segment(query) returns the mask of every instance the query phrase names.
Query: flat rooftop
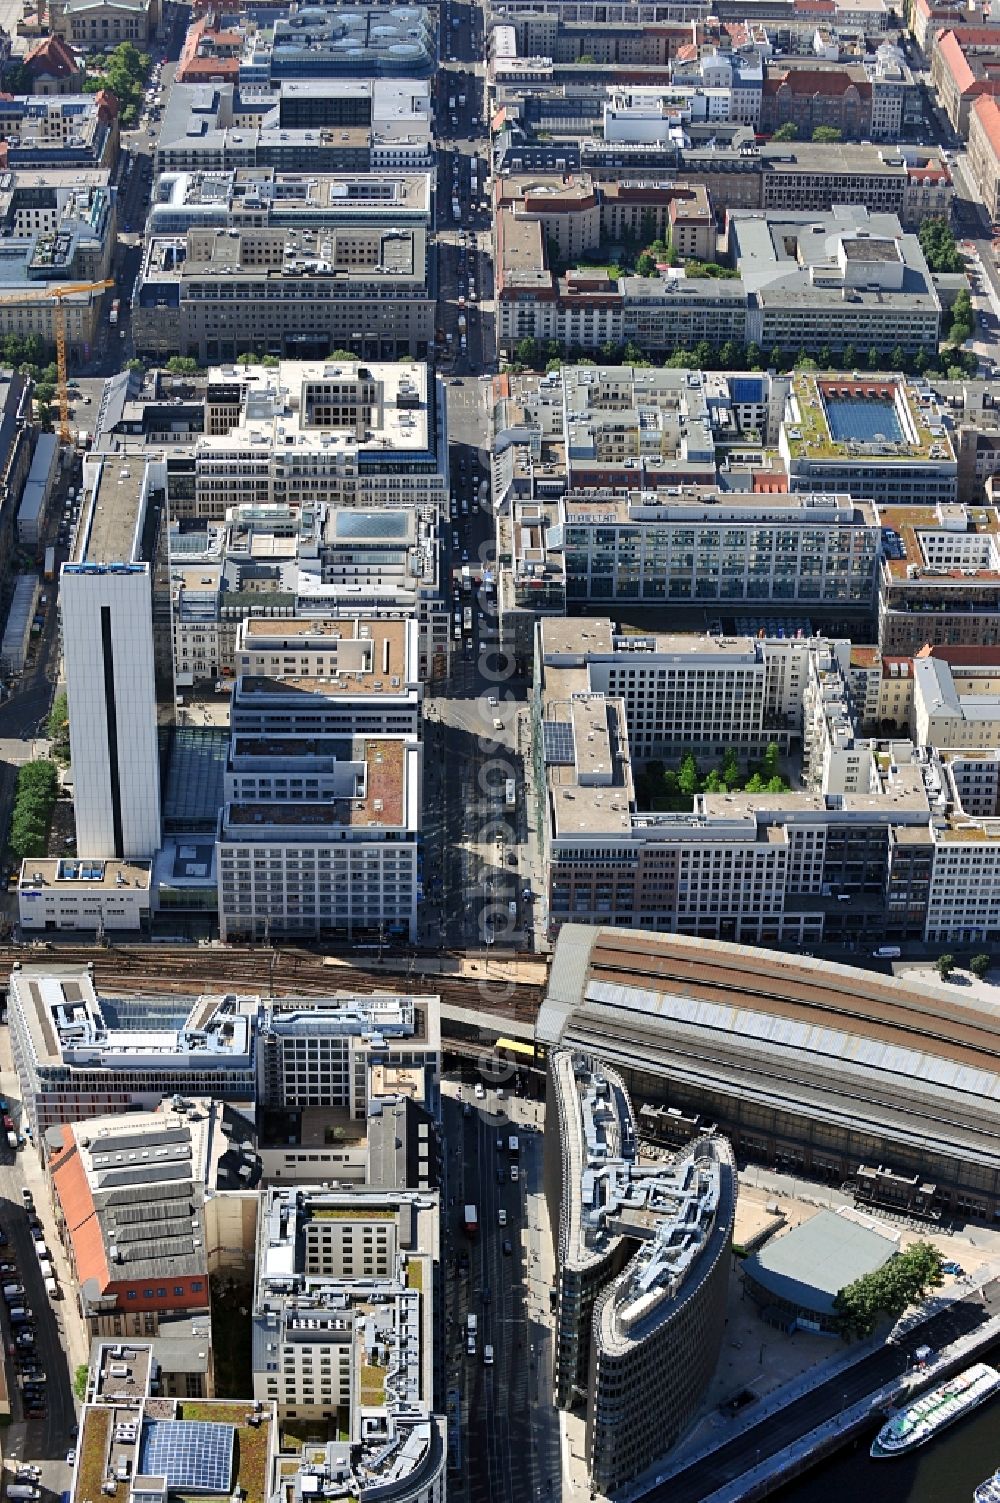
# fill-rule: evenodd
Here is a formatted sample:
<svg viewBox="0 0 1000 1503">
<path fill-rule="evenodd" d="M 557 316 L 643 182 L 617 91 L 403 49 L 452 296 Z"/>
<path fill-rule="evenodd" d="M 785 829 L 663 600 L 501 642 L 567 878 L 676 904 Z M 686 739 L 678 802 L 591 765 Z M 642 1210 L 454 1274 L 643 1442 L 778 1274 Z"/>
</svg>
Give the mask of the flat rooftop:
<svg viewBox="0 0 1000 1503">
<path fill-rule="evenodd" d="M 84 893 L 99 890 L 150 890 L 152 862 L 143 860 L 125 861 L 75 857 L 53 859 L 43 858 L 30 858 L 22 862 L 18 885 L 20 891 L 36 889 L 53 888 L 60 892 Z"/>
<path fill-rule="evenodd" d="M 849 1217 L 830 1211 L 821 1211 L 794 1228 L 770 1240 L 761 1250 L 747 1258 L 744 1266 L 746 1277 L 779 1302 L 828 1316 L 834 1313 L 834 1298 L 840 1290 L 856 1280 L 881 1268 L 898 1250 L 899 1238 L 885 1235 Z"/>
<path fill-rule="evenodd" d="M 102 456 L 97 480 L 92 485 L 86 480 L 93 460 L 88 460 L 85 470 L 84 486 L 88 497 L 78 532 L 78 552 L 74 561 L 105 565 L 136 563 L 142 561 L 142 542 L 139 532 L 143 514 L 145 461 L 139 457 Z"/>
<path fill-rule="evenodd" d="M 266 838 L 271 830 L 290 830 L 313 827 L 376 828 L 399 828 L 405 823 L 407 806 L 406 767 L 407 743 L 403 740 L 367 739 L 355 738 L 362 743 L 365 768 L 364 793 L 358 797 L 332 797 L 324 802 L 236 802 L 225 808 L 224 835 L 233 841 L 233 827 L 250 827 L 255 837 Z"/>
</svg>

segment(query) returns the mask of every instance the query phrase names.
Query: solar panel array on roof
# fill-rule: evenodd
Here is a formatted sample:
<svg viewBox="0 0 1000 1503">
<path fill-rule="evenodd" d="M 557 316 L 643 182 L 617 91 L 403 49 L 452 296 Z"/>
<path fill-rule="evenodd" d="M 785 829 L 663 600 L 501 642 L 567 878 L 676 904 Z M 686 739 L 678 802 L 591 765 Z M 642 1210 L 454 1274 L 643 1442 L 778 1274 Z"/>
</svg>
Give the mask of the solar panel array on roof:
<svg viewBox="0 0 1000 1503">
<path fill-rule="evenodd" d="M 573 729 L 570 723 L 543 721 L 543 741 L 545 764 L 551 765 L 573 766 L 575 761 Z"/>
<path fill-rule="evenodd" d="M 155 1420 L 144 1424 L 140 1448 L 140 1473 L 146 1476 L 166 1476 L 169 1491 L 227 1493 L 231 1491 L 235 1429 L 232 1425 L 210 1422 Z"/>
</svg>

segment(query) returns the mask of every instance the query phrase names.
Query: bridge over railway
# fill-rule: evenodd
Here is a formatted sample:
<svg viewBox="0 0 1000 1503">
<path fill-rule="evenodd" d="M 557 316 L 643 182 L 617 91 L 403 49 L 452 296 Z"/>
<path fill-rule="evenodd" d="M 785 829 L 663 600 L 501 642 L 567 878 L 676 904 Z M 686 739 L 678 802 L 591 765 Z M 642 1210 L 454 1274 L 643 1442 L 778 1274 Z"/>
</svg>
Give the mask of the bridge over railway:
<svg viewBox="0 0 1000 1503">
<path fill-rule="evenodd" d="M 443 1035 L 469 1038 L 485 1032 L 530 1040 L 545 988 L 547 964 L 514 956 L 484 957 L 482 953 L 449 952 L 432 956 L 367 956 L 362 960 L 291 947 L 240 947 L 217 945 L 134 944 L 106 946 L 41 942 L 33 945 L 0 946 L 0 978 L 16 964 L 67 967 L 92 966 L 97 989 L 112 993 L 147 991 L 173 995 L 202 992 L 241 992 L 273 996 L 322 996 L 336 992 L 366 994 L 382 991 L 441 996 Z"/>
</svg>

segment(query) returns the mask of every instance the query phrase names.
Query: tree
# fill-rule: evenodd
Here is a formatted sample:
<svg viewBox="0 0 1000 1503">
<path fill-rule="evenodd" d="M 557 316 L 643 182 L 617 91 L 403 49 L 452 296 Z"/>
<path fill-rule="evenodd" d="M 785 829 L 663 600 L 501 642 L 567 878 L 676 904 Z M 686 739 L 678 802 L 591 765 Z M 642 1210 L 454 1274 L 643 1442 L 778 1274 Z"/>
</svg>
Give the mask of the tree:
<svg viewBox="0 0 1000 1503">
<path fill-rule="evenodd" d="M 89 1366 L 85 1363 L 76 1367 L 73 1379 L 73 1391 L 76 1398 L 81 1401 L 85 1400 L 89 1376 Z"/>
<path fill-rule="evenodd" d="M 751 370 L 760 370 L 762 362 L 762 353 L 759 345 L 755 342 L 751 342 L 746 346 L 745 359 L 747 368 Z"/>
<path fill-rule="evenodd" d="M 766 746 L 763 761 L 763 770 L 768 776 L 772 776 L 778 771 L 780 756 L 780 748 L 778 743 L 772 740 Z"/>
<path fill-rule="evenodd" d="M 907 364 L 907 358 L 905 353 L 901 346 L 897 345 L 892 351 L 889 358 L 890 368 L 895 372 L 905 372 Z"/>
<path fill-rule="evenodd" d="M 561 370 L 563 362 L 559 359 L 549 359 L 545 366 L 545 373 L 550 374 L 555 373 Z"/>
<path fill-rule="evenodd" d="M 720 348 L 718 354 L 718 362 L 721 368 L 728 370 L 735 370 L 741 368 L 746 358 L 745 353 L 740 345 L 732 340 L 726 340 Z"/>
<path fill-rule="evenodd" d="M 834 364 L 833 355 L 829 345 L 824 345 L 819 350 L 816 357 L 816 362 L 819 367 L 823 369 L 831 369 Z"/>
<path fill-rule="evenodd" d="M 57 776 L 55 763 L 46 759 L 22 765 L 18 774 L 8 842 L 15 859 L 22 860 L 46 855 L 48 831 L 56 796 Z"/>
<path fill-rule="evenodd" d="M 682 369 L 689 369 L 696 365 L 693 353 L 681 348 L 673 352 L 664 363 L 665 368 Z"/>
<path fill-rule="evenodd" d="M 920 227 L 918 239 L 925 258 L 929 267 L 932 272 L 957 272 L 963 269 L 964 263 L 951 229 L 943 219 L 933 218 L 924 220 Z"/>
<path fill-rule="evenodd" d="M 356 361 L 358 357 L 354 352 L 343 348 L 336 348 L 331 351 L 328 359 L 332 361 Z"/>
<path fill-rule="evenodd" d="M 703 791 L 707 793 L 724 793 L 728 791 L 728 787 L 719 770 L 714 768 L 708 774 L 704 780 L 703 787 Z"/>
<path fill-rule="evenodd" d="M 984 980 L 991 967 L 992 959 L 990 953 L 982 952 L 972 956 L 969 962 L 969 970 L 977 980 Z"/>
<path fill-rule="evenodd" d="M 769 368 L 779 371 L 785 367 L 786 361 L 785 353 L 781 347 L 777 346 L 772 348 L 769 356 L 768 363 Z"/>
<path fill-rule="evenodd" d="M 734 748 L 730 747 L 724 757 L 721 770 L 722 778 L 729 788 L 733 788 L 737 786 L 740 780 L 740 766 L 739 759 Z"/>
<path fill-rule="evenodd" d="M 898 1319 L 909 1306 L 923 1299 L 930 1289 L 940 1286 L 943 1281 L 942 1256 L 932 1244 L 919 1241 L 894 1256 L 881 1268 L 854 1281 L 840 1290 L 834 1300 L 838 1329 L 845 1338 L 856 1336 L 863 1338 L 871 1334 L 882 1317 Z"/>
<path fill-rule="evenodd" d="M 766 781 L 759 772 L 754 772 L 746 782 L 744 792 L 755 794 L 766 792 Z"/>
<path fill-rule="evenodd" d="M 657 263 L 655 258 L 648 249 L 640 254 L 636 264 L 636 268 L 638 275 L 645 278 L 649 278 L 655 276 L 657 268 Z"/>
<path fill-rule="evenodd" d="M 703 370 L 712 369 L 713 359 L 713 349 L 707 340 L 700 340 L 695 346 L 693 352 L 693 368 Z"/>
<path fill-rule="evenodd" d="M 869 370 L 876 371 L 881 369 L 883 364 L 882 356 L 880 352 L 876 347 L 872 346 L 868 351 L 867 362 Z"/>
<path fill-rule="evenodd" d="M 166 370 L 172 374 L 196 374 L 200 368 L 197 360 L 190 357 L 172 356 L 166 361 Z"/>
<path fill-rule="evenodd" d="M 814 372 L 818 371 L 819 367 L 815 359 L 814 359 L 804 352 L 800 352 L 795 361 L 795 369 L 808 372 Z"/>
<path fill-rule="evenodd" d="M 46 730 L 48 738 L 52 744 L 54 754 L 62 758 L 69 758 L 69 732 L 68 701 L 66 691 L 61 691 L 54 699 L 47 721 Z"/>
<path fill-rule="evenodd" d="M 842 132 L 839 128 L 826 125 L 819 125 L 813 129 L 812 138 L 813 143 L 830 144 L 840 142 L 842 138 Z"/>
<path fill-rule="evenodd" d="M 945 982 L 949 980 L 955 969 L 956 965 L 955 957 L 950 953 L 945 953 L 940 955 L 935 963 L 935 967 L 941 980 Z"/>
<path fill-rule="evenodd" d="M 848 344 L 843 351 L 843 361 L 844 369 L 853 371 L 858 365 L 858 353 L 853 344 Z"/>
<path fill-rule="evenodd" d="M 700 786 L 700 778 L 696 762 L 693 753 L 688 752 L 681 763 L 678 775 L 678 789 L 687 798 L 692 798 L 698 793 Z"/>
<path fill-rule="evenodd" d="M 787 142 L 796 140 L 798 137 L 798 128 L 794 122 L 789 121 L 780 126 L 772 135 L 772 140 L 776 142 Z"/>
</svg>

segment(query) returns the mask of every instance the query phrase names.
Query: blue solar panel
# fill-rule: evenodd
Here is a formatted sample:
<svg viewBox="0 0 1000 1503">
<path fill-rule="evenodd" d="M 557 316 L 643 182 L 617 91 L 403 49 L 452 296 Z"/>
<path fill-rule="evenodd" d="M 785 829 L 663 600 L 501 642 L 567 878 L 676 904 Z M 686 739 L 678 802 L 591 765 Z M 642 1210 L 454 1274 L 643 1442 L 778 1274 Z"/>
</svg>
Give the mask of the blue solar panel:
<svg viewBox="0 0 1000 1503">
<path fill-rule="evenodd" d="M 543 739 L 544 757 L 546 765 L 559 765 L 572 766 L 575 760 L 573 731 L 572 724 L 546 721 L 543 724 Z"/>
<path fill-rule="evenodd" d="M 194 1421 L 151 1420 L 144 1424 L 140 1449 L 140 1472 L 147 1476 L 165 1476 L 169 1490 L 227 1494 L 231 1493 L 235 1426 L 218 1423 L 202 1423 Z"/>
</svg>

